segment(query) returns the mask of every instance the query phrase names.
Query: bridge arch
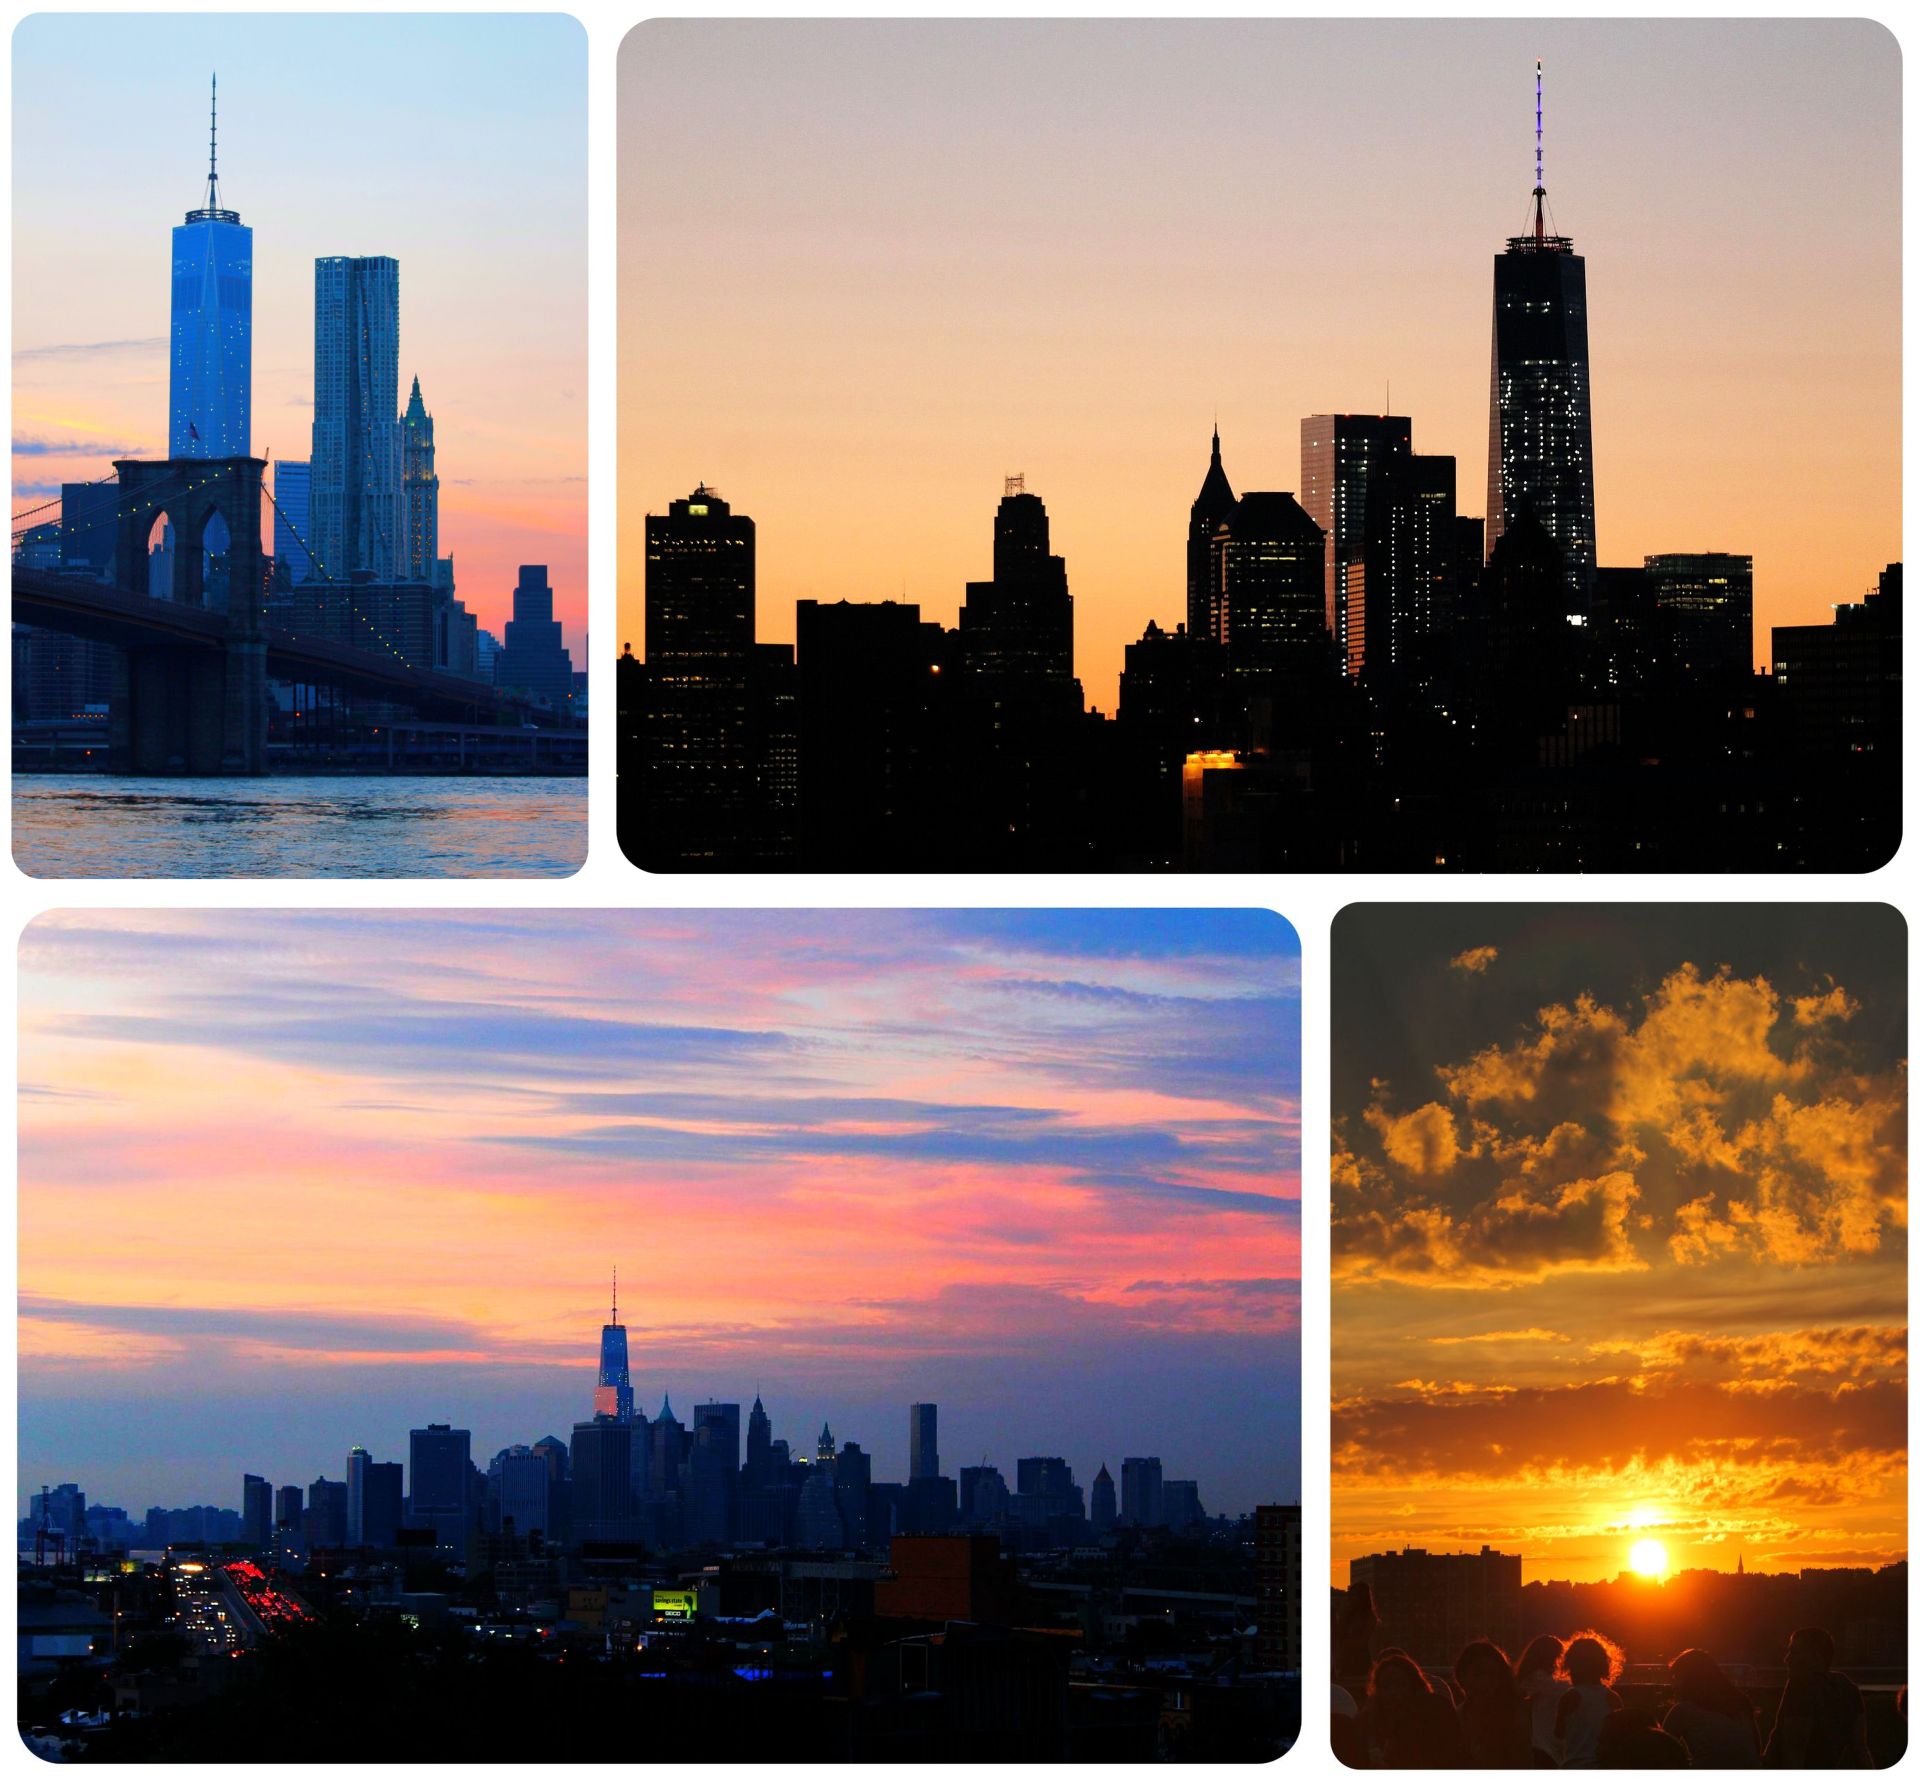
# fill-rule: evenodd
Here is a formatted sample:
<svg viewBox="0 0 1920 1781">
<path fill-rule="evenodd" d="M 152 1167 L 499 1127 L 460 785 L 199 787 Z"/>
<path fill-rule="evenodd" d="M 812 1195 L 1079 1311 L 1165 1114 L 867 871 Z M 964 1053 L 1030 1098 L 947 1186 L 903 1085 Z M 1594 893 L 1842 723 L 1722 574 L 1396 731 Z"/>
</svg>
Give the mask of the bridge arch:
<svg viewBox="0 0 1920 1781">
<path fill-rule="evenodd" d="M 130 592 L 147 593 L 147 543 L 155 518 L 164 511 L 174 522 L 173 599 L 182 605 L 208 606 L 207 557 L 210 530 L 216 543 L 225 532 L 228 629 L 236 640 L 265 638 L 265 590 L 262 536 L 262 491 L 264 460 L 250 458 L 126 460 L 115 463 L 119 482 L 115 569 L 115 584 Z"/>
<path fill-rule="evenodd" d="M 209 598 L 207 548 L 210 533 L 226 532 L 226 615 L 222 648 L 217 661 L 183 659 L 159 650 L 128 652 L 129 690 L 115 727 L 125 727 L 128 745 L 115 751 L 134 763 L 133 770 L 257 774 L 266 771 L 266 595 L 262 533 L 263 459 L 228 458 L 117 461 L 118 494 L 114 582 L 127 593 L 148 594 L 148 538 L 162 512 L 173 519 L 173 602 L 206 610 L 222 602 Z"/>
</svg>

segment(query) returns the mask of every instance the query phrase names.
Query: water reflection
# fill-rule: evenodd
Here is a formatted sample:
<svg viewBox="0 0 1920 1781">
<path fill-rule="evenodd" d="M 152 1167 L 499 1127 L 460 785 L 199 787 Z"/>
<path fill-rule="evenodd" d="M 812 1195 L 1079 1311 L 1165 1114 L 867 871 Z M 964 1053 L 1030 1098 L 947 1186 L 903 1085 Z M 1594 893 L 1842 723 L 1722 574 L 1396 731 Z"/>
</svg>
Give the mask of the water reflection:
<svg viewBox="0 0 1920 1781">
<path fill-rule="evenodd" d="M 488 779 L 370 777 L 245 780 L 105 778 L 85 775 L 16 776 L 12 804 L 14 859 L 23 872 L 42 877 L 512 877 L 568 875 L 579 868 L 585 857 L 587 781 L 580 777 Z"/>
</svg>

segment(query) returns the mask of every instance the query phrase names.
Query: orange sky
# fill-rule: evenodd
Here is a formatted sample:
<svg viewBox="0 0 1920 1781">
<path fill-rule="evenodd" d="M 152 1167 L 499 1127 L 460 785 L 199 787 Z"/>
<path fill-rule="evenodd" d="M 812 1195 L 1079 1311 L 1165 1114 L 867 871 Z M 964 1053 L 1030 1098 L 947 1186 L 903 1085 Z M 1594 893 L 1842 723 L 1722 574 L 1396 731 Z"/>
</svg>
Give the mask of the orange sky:
<svg viewBox="0 0 1920 1781">
<path fill-rule="evenodd" d="M 1906 1555 L 1906 1153 L 1904 928 L 1891 909 L 1353 908 L 1335 926 L 1332 1581 L 1345 1585 L 1350 1557 L 1404 1546 L 1520 1551 L 1526 1580 L 1612 1578 L 1640 1539 L 1660 1540 L 1671 1568 L 1775 1570 L 1888 1562 Z"/>
<path fill-rule="evenodd" d="M 545 563 L 577 668 L 586 632 L 585 32 L 556 16 L 173 15 L 113 20 L 41 14 L 22 23 L 14 40 L 13 494 L 16 513 L 58 496 L 60 483 L 108 476 L 113 457 L 163 456 L 167 445 L 170 232 L 206 189 L 208 75 L 219 73 L 222 198 L 254 231 L 252 451 L 278 460 L 310 457 L 313 383 L 313 261 L 328 254 L 391 255 L 400 262 L 400 402 L 417 374 L 436 429 L 440 554 L 454 557 L 459 598 L 498 637 L 521 563 Z"/>
<path fill-rule="evenodd" d="M 1298 419 L 1311 412 L 1381 408 L 1413 415 L 1415 449 L 1457 456 L 1463 512 L 1483 511 L 1492 257 L 1524 220 L 1532 178 L 1532 61 L 1547 59 L 1547 183 L 1555 220 L 1588 259 L 1599 555 L 1609 565 L 1668 550 L 1727 549 L 1755 556 L 1756 628 L 1821 619 L 1899 556 L 1899 59 L 1893 37 L 1872 23 L 849 23 L 654 21 L 628 36 L 620 60 L 620 639 L 642 647 L 643 518 L 704 478 L 759 523 L 759 636 L 791 641 L 795 598 L 909 599 L 951 624 L 967 579 L 989 574 L 992 510 L 1011 471 L 1045 499 L 1076 602 L 1076 660 L 1090 703 L 1112 710 L 1124 642 L 1184 616 L 1184 531 L 1217 410 L 1234 488 L 1298 489 Z"/>
<path fill-rule="evenodd" d="M 587 1415 L 610 1269 L 617 1264 L 638 1397 L 766 1402 L 782 1433 L 809 1442 L 825 1418 L 904 1477 L 906 1405 L 937 1400 L 951 1464 L 1061 1452 L 1085 1482 L 1129 1453 L 1156 1453 L 1218 1513 L 1298 1494 L 1298 947 L 1285 923 L 1263 912 L 223 912 L 51 914 L 21 942 L 21 1478 L 77 1479 L 92 1497 L 129 1507 L 228 1500 L 244 1467 L 279 1480 L 334 1476 L 354 1441 L 386 1456 L 429 1416 L 472 1428 L 479 1458 Z"/>
</svg>

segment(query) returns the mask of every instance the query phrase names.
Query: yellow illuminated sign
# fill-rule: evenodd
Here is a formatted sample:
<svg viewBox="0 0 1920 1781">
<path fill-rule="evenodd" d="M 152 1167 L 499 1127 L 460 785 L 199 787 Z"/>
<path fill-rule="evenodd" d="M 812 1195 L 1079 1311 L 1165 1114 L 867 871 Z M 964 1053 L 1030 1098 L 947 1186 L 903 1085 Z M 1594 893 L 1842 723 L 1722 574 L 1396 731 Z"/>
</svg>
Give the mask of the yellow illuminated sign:
<svg viewBox="0 0 1920 1781">
<path fill-rule="evenodd" d="M 696 1614 L 696 1595 L 689 1591 L 655 1589 L 652 1593 L 652 1605 L 656 1615 L 664 1615 L 670 1618 L 693 1618 Z"/>
</svg>

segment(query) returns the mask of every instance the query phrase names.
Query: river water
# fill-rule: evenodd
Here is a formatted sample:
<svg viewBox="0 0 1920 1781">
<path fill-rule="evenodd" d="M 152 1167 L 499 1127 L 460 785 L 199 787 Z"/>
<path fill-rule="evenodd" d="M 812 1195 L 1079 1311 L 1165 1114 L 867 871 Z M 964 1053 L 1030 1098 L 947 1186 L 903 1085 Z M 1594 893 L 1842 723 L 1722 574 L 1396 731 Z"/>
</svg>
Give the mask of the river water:
<svg viewBox="0 0 1920 1781">
<path fill-rule="evenodd" d="M 117 778 L 94 775 L 26 774 L 12 781 L 13 858 L 22 871 L 38 877 L 304 877 L 333 878 L 565 876 L 579 868 L 586 852 L 586 777 L 274 777 L 258 779 Z"/>
</svg>

